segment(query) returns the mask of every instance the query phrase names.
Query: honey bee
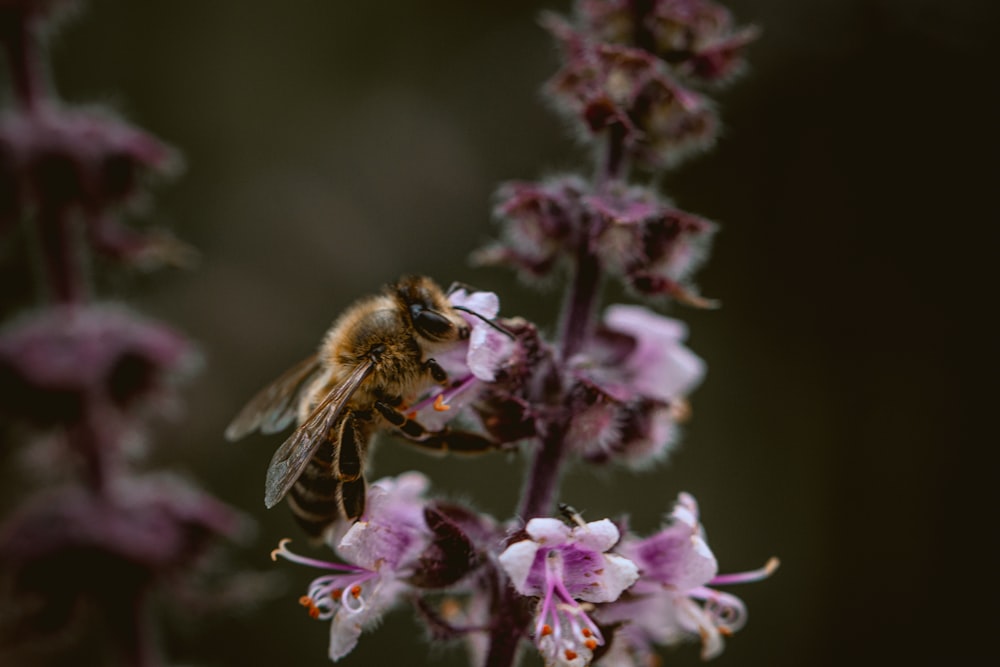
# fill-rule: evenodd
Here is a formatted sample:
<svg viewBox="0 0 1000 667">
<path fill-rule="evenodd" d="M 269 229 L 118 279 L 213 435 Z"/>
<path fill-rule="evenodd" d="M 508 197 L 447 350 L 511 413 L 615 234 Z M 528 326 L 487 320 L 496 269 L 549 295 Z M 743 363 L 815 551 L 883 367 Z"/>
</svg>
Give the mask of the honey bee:
<svg viewBox="0 0 1000 667">
<path fill-rule="evenodd" d="M 266 434 L 277 432 L 297 421 L 297 427 L 272 456 L 266 475 L 265 506 L 270 509 L 287 496 L 294 517 L 310 537 L 318 539 L 339 516 L 353 521 L 364 513 L 366 490 L 364 467 L 370 443 L 377 431 L 390 428 L 418 446 L 439 451 L 480 452 L 496 446 L 492 440 L 473 432 L 447 429 L 431 431 L 401 411 L 435 383 L 447 387 L 448 375 L 432 356 L 470 337 L 470 327 L 444 291 L 428 277 L 410 275 L 385 288 L 382 294 L 365 298 L 350 306 L 333 324 L 315 354 L 300 362 L 257 393 L 231 422 L 224 435 L 234 441 L 256 430 Z"/>
</svg>

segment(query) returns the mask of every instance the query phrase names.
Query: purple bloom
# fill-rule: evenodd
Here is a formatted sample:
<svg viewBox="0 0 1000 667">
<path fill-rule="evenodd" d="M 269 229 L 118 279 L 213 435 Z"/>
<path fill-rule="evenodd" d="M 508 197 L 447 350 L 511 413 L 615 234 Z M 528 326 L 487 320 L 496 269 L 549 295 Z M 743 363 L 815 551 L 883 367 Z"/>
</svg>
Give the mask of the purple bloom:
<svg viewBox="0 0 1000 667">
<path fill-rule="evenodd" d="M 53 630 L 77 620 L 81 600 L 96 602 L 112 619 L 120 619 L 121 609 L 131 609 L 153 584 L 180 573 L 203 555 L 216 535 L 234 536 L 246 529 L 248 519 L 174 475 L 149 475 L 136 478 L 119 477 L 98 496 L 85 487 L 74 486 L 43 492 L 18 508 L 0 526 L 0 572 L 4 572 L 3 583 L 12 586 L 15 602 L 30 602 L 22 608 L 28 624 L 39 631 Z"/>
<path fill-rule="evenodd" d="M 503 223 L 503 240 L 478 251 L 473 258 L 477 264 L 496 266 L 513 266 L 525 281 L 544 279 L 559 266 L 569 244 L 578 232 L 580 225 L 579 200 L 588 187 L 584 180 L 576 176 L 562 176 L 543 183 L 511 182 L 504 185 L 497 192 L 494 216 Z"/>
<path fill-rule="evenodd" d="M 652 644 L 671 645 L 693 637 L 702 641 L 702 657 L 707 660 L 718 655 L 723 650 L 723 639 L 741 628 L 746 621 L 746 608 L 739 598 L 707 586 L 757 581 L 770 575 L 778 565 L 777 559 L 772 559 L 761 570 L 729 575 L 718 575 L 717 562 L 705 539 L 704 530 L 699 522 L 697 504 L 692 496 L 682 492 L 671 515 L 671 523 L 659 532 L 643 539 L 626 536 L 619 549 L 638 566 L 640 574 L 628 597 L 599 609 L 596 615 L 601 624 L 625 624 L 616 632 L 612 648 L 601 664 L 620 666 L 646 664 L 644 658 L 652 654 Z"/>
<path fill-rule="evenodd" d="M 665 295 L 697 307 L 708 307 L 714 303 L 697 295 L 690 284 L 691 276 L 707 256 L 715 226 L 712 222 L 679 209 L 647 188 L 632 187 L 615 180 L 596 190 L 575 176 L 562 176 L 540 183 L 510 183 L 501 188 L 495 214 L 503 223 L 501 240 L 481 250 L 474 258 L 481 264 L 514 266 L 523 278 L 536 279 L 548 277 L 569 258 L 575 244 L 583 243 L 597 255 L 604 270 L 623 279 L 632 290 L 642 295 Z"/>
<path fill-rule="evenodd" d="M 120 410 L 157 396 L 172 375 L 190 368 L 197 358 L 190 343 L 169 327 L 137 315 L 124 308 L 110 305 L 53 308 L 34 314 L 6 327 L 0 334 L 0 394 L 3 398 L 2 410 L 43 425 L 59 424 L 70 425 L 81 419 L 85 406 L 108 405 Z"/>
<path fill-rule="evenodd" d="M 705 372 L 705 363 L 682 343 L 687 333 L 685 325 L 679 321 L 658 315 L 641 306 L 613 305 L 606 310 L 603 327 L 593 341 L 570 362 L 576 384 L 574 392 L 575 404 L 568 439 L 584 458 L 596 462 L 602 462 L 613 458 L 629 465 L 639 467 L 663 457 L 676 439 L 676 423 L 686 417 L 687 405 L 685 396 L 701 382 Z"/>
<path fill-rule="evenodd" d="M 586 135 L 597 135 L 612 127 L 623 135 L 626 149 L 639 161 L 654 169 L 676 166 L 689 155 L 710 148 L 718 131 L 717 114 L 708 98 L 681 85 L 671 74 L 668 67 L 657 57 L 641 49 L 596 41 L 561 18 L 550 16 L 546 24 L 560 42 L 564 53 L 564 66 L 547 85 L 547 91 L 560 111 L 576 122 Z"/>
<path fill-rule="evenodd" d="M 731 13 L 724 7 L 710 0 L 653 0 L 640 6 L 629 0 L 581 0 L 575 5 L 582 24 L 599 39 L 613 43 L 639 46 L 656 54 L 678 72 L 694 79 L 710 82 L 729 79 L 743 68 L 742 52 L 744 47 L 757 36 L 755 28 L 734 29 Z"/>
<path fill-rule="evenodd" d="M 154 138 L 106 112 L 71 111 L 48 105 L 42 105 L 29 111 L 9 112 L 0 118 L 0 177 L 5 182 L 0 194 L 0 227 L 33 212 L 46 240 L 45 252 L 58 255 L 61 251 L 54 239 L 67 234 L 63 219 L 67 213 L 79 213 L 86 224 L 88 239 L 94 248 L 112 258 L 147 265 L 162 263 L 186 264 L 192 262 L 193 250 L 165 233 L 139 231 L 120 224 L 115 215 L 115 208 L 134 199 L 141 191 L 143 177 L 149 172 L 169 172 L 177 161 L 172 151 Z M 59 262 L 65 259 L 54 256 L 49 260 Z"/>
<path fill-rule="evenodd" d="M 461 313 L 472 329 L 468 340 L 436 355 L 435 359 L 448 374 L 450 381 L 449 387 L 436 390 L 410 408 L 419 415 L 420 423 L 429 428 L 440 428 L 466 406 L 475 401 L 482 391 L 485 383 L 493 383 L 514 352 L 515 344 L 511 337 L 485 321 L 495 319 L 500 311 L 499 299 L 495 293 L 482 291 L 469 292 L 461 287 L 448 295 L 452 304 L 476 313 L 479 317 L 465 312 Z"/>
<path fill-rule="evenodd" d="M 420 473 L 407 473 L 394 479 L 388 478 L 377 481 L 369 488 L 365 514 L 354 525 L 340 525 L 334 548 L 344 562 L 331 562 L 303 557 L 287 550 L 287 538 L 272 553 L 272 560 L 280 556 L 288 560 L 334 572 L 315 579 L 300 601 L 313 618 L 331 621 L 329 656 L 335 662 L 352 651 L 362 632 L 376 623 L 384 612 L 394 606 L 402 593 L 411 587 L 406 578 L 414 573 L 420 556 L 433 537 L 424 518 L 425 502 L 422 497 L 429 481 Z"/>
<path fill-rule="evenodd" d="M 679 320 L 660 316 L 641 306 L 619 304 L 610 306 L 605 310 L 604 323 L 609 330 L 631 336 L 635 342 L 635 347 L 624 361 L 624 372 L 629 376 L 628 384 L 634 392 L 645 397 L 668 403 L 682 396 L 686 396 L 701 380 L 705 373 L 705 362 L 681 343 L 687 336 L 687 326 Z"/>
<path fill-rule="evenodd" d="M 689 286 L 690 277 L 706 258 L 716 227 L 712 222 L 674 207 L 671 202 L 642 187 L 629 187 L 617 181 L 599 192 L 586 196 L 587 208 L 600 223 L 601 235 L 595 247 L 608 271 L 620 276 L 631 289 L 643 295 L 665 295 L 697 307 L 711 307 L 713 303 L 698 296 Z"/>
<path fill-rule="evenodd" d="M 510 545 L 498 558 L 518 593 L 539 598 L 534 627 L 534 641 L 547 663 L 553 665 L 588 665 L 595 649 L 605 643 L 601 632 L 579 601 L 590 603 L 607 603 L 616 600 L 638 577 L 637 567 L 632 561 L 619 555 L 607 552 L 618 542 L 620 534 L 616 526 L 608 519 L 579 525 L 572 528 L 555 518 L 538 518 L 530 520 L 525 529 L 529 538 Z"/>
</svg>

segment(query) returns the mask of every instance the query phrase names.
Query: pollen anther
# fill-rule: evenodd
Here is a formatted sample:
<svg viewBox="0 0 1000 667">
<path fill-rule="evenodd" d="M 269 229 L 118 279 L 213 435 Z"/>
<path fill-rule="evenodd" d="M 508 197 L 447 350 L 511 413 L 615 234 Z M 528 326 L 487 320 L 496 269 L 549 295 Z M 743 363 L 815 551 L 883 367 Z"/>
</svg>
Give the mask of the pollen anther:
<svg viewBox="0 0 1000 667">
<path fill-rule="evenodd" d="M 434 402 L 433 406 L 434 410 L 441 412 L 450 410 L 452 407 L 444 403 L 444 394 L 438 394 Z"/>
</svg>

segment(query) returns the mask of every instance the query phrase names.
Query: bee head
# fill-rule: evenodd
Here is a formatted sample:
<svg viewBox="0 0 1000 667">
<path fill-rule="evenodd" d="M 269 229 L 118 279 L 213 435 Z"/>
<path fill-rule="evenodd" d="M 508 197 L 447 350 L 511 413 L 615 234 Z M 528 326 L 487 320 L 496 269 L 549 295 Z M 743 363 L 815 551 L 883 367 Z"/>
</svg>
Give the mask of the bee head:
<svg viewBox="0 0 1000 667">
<path fill-rule="evenodd" d="M 452 310 L 444 293 L 431 279 L 420 276 L 402 278 L 394 287 L 395 297 L 407 313 L 417 334 L 428 341 L 439 342 L 458 340 L 468 336 L 468 326 L 460 316 L 452 315 Z"/>
</svg>

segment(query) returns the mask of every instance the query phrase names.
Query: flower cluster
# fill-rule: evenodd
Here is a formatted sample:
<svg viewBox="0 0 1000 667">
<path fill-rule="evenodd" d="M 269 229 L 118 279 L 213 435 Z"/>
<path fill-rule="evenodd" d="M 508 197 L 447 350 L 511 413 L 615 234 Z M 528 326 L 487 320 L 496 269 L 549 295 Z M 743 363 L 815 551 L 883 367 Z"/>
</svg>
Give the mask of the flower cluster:
<svg viewBox="0 0 1000 667">
<path fill-rule="evenodd" d="M 568 439 L 585 460 L 596 462 L 616 461 L 632 467 L 641 467 L 662 459 L 676 439 L 677 424 L 687 418 L 688 408 L 685 396 L 697 386 L 705 372 L 705 363 L 682 343 L 688 331 L 681 321 L 660 316 L 642 307 L 618 304 L 607 308 L 601 327 L 580 353 L 569 361 L 574 383 L 571 391 L 572 411 Z"/>
<path fill-rule="evenodd" d="M 291 553 L 283 541 L 273 555 L 328 571 L 311 583 L 301 602 L 313 617 L 331 622 L 330 658 L 340 661 L 381 614 L 405 600 L 411 602 L 434 640 L 464 640 L 474 665 L 511 667 L 523 647 L 532 646 L 550 667 L 637 667 L 654 663 L 657 648 L 698 639 L 705 659 L 719 655 L 725 638 L 741 628 L 747 615 L 742 601 L 716 587 L 763 579 L 778 565 L 775 559 L 757 571 L 722 576 L 700 523 L 694 498 L 682 492 L 664 528 L 645 537 L 629 531 L 623 519 L 608 518 L 587 522 L 566 507 L 563 518 L 554 516 L 561 478 L 571 462 L 648 469 L 667 458 L 690 411 L 688 398 L 705 376 L 706 363 L 686 345 L 688 326 L 640 304 L 600 304 L 601 288 L 610 278 L 639 298 L 709 309 L 718 304 L 700 295 L 693 276 L 708 256 L 716 224 L 679 208 L 650 184 L 659 172 L 712 145 L 719 130 L 718 111 L 706 92 L 732 80 L 742 67 L 742 53 L 756 31 L 736 28 L 729 12 L 711 0 L 578 0 L 571 18 L 547 16 L 543 22 L 560 44 L 563 64 L 544 89 L 551 103 L 568 119 L 595 161 L 587 176 L 568 172 L 539 182 L 515 181 L 499 188 L 493 214 L 500 227 L 498 238 L 473 255 L 478 264 L 511 268 L 529 283 L 569 279 L 555 336 L 524 318 L 501 316 L 498 297 L 493 293 L 459 289 L 450 293 L 451 305 L 469 315 L 470 337 L 434 357 L 449 379 L 407 408 L 424 427 L 448 434 L 448 449 L 471 452 L 473 442 L 522 452 L 530 459 L 514 519 L 503 521 L 459 504 L 424 499 L 429 480 L 412 473 L 371 486 L 364 515 L 354 524 L 339 523 L 328 536 L 338 560 L 328 562 Z"/>
<path fill-rule="evenodd" d="M 670 645 L 691 639 L 702 641 L 702 659 L 715 658 L 723 649 L 723 640 L 741 628 L 746 620 L 745 606 L 738 597 L 708 587 L 756 581 L 768 576 L 777 568 L 778 560 L 772 558 L 761 570 L 729 575 L 717 575 L 717 562 L 705 539 L 705 533 L 700 523 L 695 498 L 681 492 L 666 528 L 646 538 L 628 537 L 619 544 L 620 551 L 639 567 L 640 576 L 626 596 L 598 611 L 596 615 L 602 624 L 618 626 L 613 649 L 602 663 L 618 667 L 646 665 L 653 654 L 653 645 Z"/>
<path fill-rule="evenodd" d="M 690 155 L 710 147 L 718 132 L 717 112 L 707 97 L 693 89 L 692 85 L 726 82 L 742 69 L 742 48 L 757 36 L 754 28 L 734 29 L 730 12 L 710 0 L 651 0 L 643 3 L 626 0 L 583 0 L 577 3 L 575 22 L 552 16 L 545 22 L 562 46 L 565 64 L 546 87 L 557 108 L 574 121 L 585 135 L 601 135 L 609 132 L 623 142 L 622 148 L 640 166 L 655 169 L 675 166 Z"/>
<path fill-rule="evenodd" d="M 150 642 L 148 603 L 153 586 L 169 580 L 175 592 L 180 576 L 194 568 L 217 537 L 240 537 L 247 522 L 241 515 L 179 477 L 136 471 L 134 455 L 148 441 L 150 418 L 172 409 L 174 380 L 187 374 L 199 358 L 192 344 L 171 327 L 142 316 L 121 305 L 93 300 L 90 272 L 92 252 L 130 265 L 188 261 L 191 251 L 167 234 L 128 227 L 119 216 L 142 198 L 149 175 L 168 173 L 176 162 L 172 149 L 105 110 L 75 108 L 58 101 L 48 75 L 44 37 L 60 9 L 75 4 L 70 0 L 8 0 L 0 3 L 0 40 L 10 72 L 11 104 L 0 112 L 0 234 L 9 235 L 20 224 L 33 229 L 37 273 L 47 305 L 12 318 L 0 328 L 0 413 L 5 431 L 44 475 L 49 486 L 34 490 L 0 522 L 0 606 L 4 607 L 2 635 L 16 638 L 12 651 L 58 654 L 46 641 L 49 633 L 86 624 L 81 602 L 104 613 L 108 646 L 128 664 L 152 664 L 157 652 Z"/>
<path fill-rule="evenodd" d="M 689 280 L 707 255 L 716 225 L 701 217 L 682 211 L 645 187 L 631 187 L 618 180 L 596 187 L 571 174 L 539 183 L 515 182 L 500 188 L 495 214 L 503 224 L 501 239 L 477 252 L 475 259 L 479 264 L 513 266 L 525 280 L 544 279 L 573 259 L 568 249 L 581 245 L 591 252 L 604 271 L 622 280 L 632 291 L 645 296 L 663 295 L 699 306 L 708 306 L 712 303 L 699 297 Z"/>
<path fill-rule="evenodd" d="M 492 621 L 480 602 L 488 599 L 484 585 L 501 571 L 518 595 L 531 602 L 529 635 L 548 666 L 581 667 L 594 661 L 608 667 L 638 667 L 647 664 L 655 645 L 669 646 L 693 639 L 702 641 L 705 660 L 720 654 L 723 640 L 741 628 L 747 618 L 744 604 L 734 596 L 709 587 L 762 580 L 777 568 L 776 558 L 757 571 L 718 576 L 716 559 L 706 543 L 694 497 L 681 493 L 665 528 L 643 539 L 630 533 L 622 535 L 620 526 L 608 519 L 586 523 L 574 514 L 570 523 L 554 517 L 535 518 L 509 536 L 505 549 L 494 550 L 501 534 L 495 525 L 455 507 L 437 506 L 423 497 L 430 482 L 420 473 L 407 473 L 399 477 L 382 479 L 370 486 L 366 513 L 354 525 L 340 524 L 329 542 L 340 560 L 328 561 L 305 557 L 289 550 L 286 538 L 271 555 L 329 572 L 313 580 L 299 601 L 312 618 L 331 622 L 329 657 L 336 662 L 352 651 L 361 634 L 407 597 L 416 598 L 436 590 L 447 590 L 451 596 L 440 612 L 432 612 L 428 601 L 416 603 L 435 633 L 445 637 L 465 636 L 475 654 L 479 638 Z M 464 606 L 455 601 L 463 596 L 469 601 Z"/>
<path fill-rule="evenodd" d="M 314 580 L 300 601 L 312 618 L 331 622 L 329 653 L 331 660 L 337 661 L 353 650 L 363 630 L 368 629 L 406 593 L 421 588 L 439 588 L 452 584 L 467 574 L 476 563 L 469 538 L 442 510 L 431 505 L 422 497 L 429 484 L 427 478 L 417 473 L 409 473 L 399 477 L 379 480 L 369 488 L 365 514 L 351 526 L 341 524 L 331 537 L 331 544 L 342 561 L 330 562 L 304 557 L 289 550 L 287 538 L 272 553 L 272 560 L 281 557 L 291 561 L 332 572 Z"/>
</svg>

